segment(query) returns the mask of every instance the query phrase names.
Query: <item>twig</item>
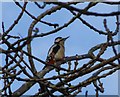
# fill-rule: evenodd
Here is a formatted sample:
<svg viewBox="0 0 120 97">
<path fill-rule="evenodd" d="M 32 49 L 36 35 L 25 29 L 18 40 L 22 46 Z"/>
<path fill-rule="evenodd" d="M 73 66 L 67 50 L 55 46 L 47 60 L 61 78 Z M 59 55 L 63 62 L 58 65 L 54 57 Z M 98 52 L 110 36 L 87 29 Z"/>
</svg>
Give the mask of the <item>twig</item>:
<svg viewBox="0 0 120 97">
<path fill-rule="evenodd" d="M 5 32 L 4 23 L 3 21 L 2 23 L 2 28 L 3 34 Z"/>
<path fill-rule="evenodd" d="M 40 20 L 33 15 L 31 14 L 26 10 L 24 11 L 33 19 L 40 22 L 45 24 L 49 26 L 53 26 L 55 28 L 60 25 L 57 24 L 54 24 L 50 23 Z M 22 6 L 17 2 L 14 3 L 17 5 L 22 9 Z M 57 6 L 54 8 L 57 10 L 61 9 L 61 7 Z"/>
<path fill-rule="evenodd" d="M 108 13 L 101 13 L 91 12 L 88 11 L 83 13 L 85 15 L 98 16 L 104 16 L 102 17 L 107 16 L 113 16 L 120 15 L 120 11 Z M 61 2 L 53 2 L 51 3 L 56 4 L 65 8 L 69 10 L 75 11 L 80 13 L 83 12 L 81 9 L 71 6 L 68 6 L 68 4 Z"/>
<path fill-rule="evenodd" d="M 16 20 L 14 21 L 14 23 L 11 25 L 8 30 L 6 30 L 6 32 L 3 35 L 2 37 L 6 36 L 12 30 L 19 21 L 23 15 L 24 11 L 27 5 L 27 2 L 24 3 L 23 7 L 22 7 L 22 10 L 21 13 L 19 15 Z M 3 39 L 3 38 L 2 39 Z"/>
<path fill-rule="evenodd" d="M 79 20 L 82 20 L 80 21 L 91 29 L 94 30 L 94 31 L 99 33 L 100 34 L 107 35 L 104 31 L 100 30 L 99 30 L 93 26 L 91 25 L 89 25 L 91 24 L 85 21 L 85 20 L 80 17 L 79 16 Z"/>
<path fill-rule="evenodd" d="M 85 97 L 88 97 L 88 91 L 85 92 Z"/>
<path fill-rule="evenodd" d="M 36 2 L 34 2 L 36 6 L 37 5 L 40 9 L 43 9 L 46 5 L 46 3 L 44 1 L 42 6 Z"/>
</svg>

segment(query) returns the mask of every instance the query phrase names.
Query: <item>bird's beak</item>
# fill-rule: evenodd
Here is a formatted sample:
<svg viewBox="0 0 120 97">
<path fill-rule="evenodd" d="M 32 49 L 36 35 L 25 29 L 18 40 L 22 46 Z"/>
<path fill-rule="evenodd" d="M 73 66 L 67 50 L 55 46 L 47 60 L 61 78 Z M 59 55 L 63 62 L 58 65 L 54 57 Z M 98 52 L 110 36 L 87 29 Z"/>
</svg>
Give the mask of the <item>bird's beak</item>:
<svg viewBox="0 0 120 97">
<path fill-rule="evenodd" d="M 62 39 L 64 40 L 64 41 L 70 37 L 69 35 L 68 37 Z"/>
</svg>

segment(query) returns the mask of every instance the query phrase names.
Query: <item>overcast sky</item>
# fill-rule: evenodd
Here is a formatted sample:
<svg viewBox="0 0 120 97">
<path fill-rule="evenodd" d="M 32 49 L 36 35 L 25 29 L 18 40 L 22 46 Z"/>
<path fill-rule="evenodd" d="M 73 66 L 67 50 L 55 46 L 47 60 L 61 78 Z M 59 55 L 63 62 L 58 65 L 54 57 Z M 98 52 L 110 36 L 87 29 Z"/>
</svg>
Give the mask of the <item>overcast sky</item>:
<svg viewBox="0 0 120 97">
<path fill-rule="evenodd" d="M 65 45 L 66 49 L 66 56 L 70 56 L 78 54 L 86 54 L 90 48 L 96 45 L 106 41 L 106 37 L 105 37 L 101 35 L 101 36 L 97 33 L 91 30 L 80 22 L 81 21 L 77 20 L 68 27 L 62 30 L 57 33 L 50 35 L 46 37 L 34 39 L 32 43 L 33 50 L 32 48 L 33 55 L 45 61 L 49 47 L 53 44 L 54 39 L 59 36 L 65 37 L 70 36 L 70 38 L 66 41 Z M 13 22 L 17 17 L 19 13 L 21 10 L 15 4 L 10 2 L 11 3 L 2 3 L 2 16 L 2 21 L 4 21 L 6 31 L 8 28 Z M 114 74 L 110 76 L 105 79 L 101 79 L 104 84 L 105 91 L 104 95 L 105 94 L 111 95 L 118 94 L 118 76 L 117 73 Z M 24 37 L 27 36 L 27 32 L 30 25 L 32 21 L 29 16 L 25 14 L 17 26 L 12 30 L 10 34 L 19 35 L 19 34 Z M 68 19 L 72 18 L 72 16 L 69 12 L 69 11 L 62 9 L 63 10 L 59 11 L 55 14 L 53 14 L 50 16 L 45 17 L 43 20 L 45 20 L 49 22 L 53 22 L 55 23 L 60 22 L 58 23 L 62 25 L 62 24 L 68 21 Z M 108 6 L 102 3 L 90 9 L 90 11 L 99 12 L 103 13 L 108 12 L 116 11 L 118 10 L 118 6 Z M 91 17 L 93 16 L 88 17 L 84 15 L 82 15 L 83 18 L 88 21 L 96 27 L 100 29 L 104 30 L 103 23 L 103 19 L 106 17 Z M 30 12 L 31 13 L 37 16 L 45 10 L 43 10 L 38 9 L 33 3 L 29 3 L 27 8 Z M 115 29 L 115 17 L 108 17 L 107 20 L 108 20 L 109 28 L 114 31 Z M 52 30 L 50 27 L 43 25 L 38 24 L 37 26 L 40 30 L 40 32 L 46 32 Z M 95 94 L 93 85 L 91 85 L 83 89 L 83 95 L 86 90 L 89 90 L 89 94 Z M 109 58 L 113 53 L 109 51 L 102 57 Z M 36 67 L 38 71 L 41 69 L 40 65 L 44 66 L 43 65 L 37 62 L 35 62 Z M 88 4 L 86 3 L 84 4 L 75 5 L 78 6 L 76 7 L 83 8 Z M 17 87 L 15 86 L 19 86 L 22 84 L 15 84 L 13 87 L 14 90 Z M 25 94 L 31 94 L 35 91 L 30 90 L 30 91 Z M 48 9 L 52 6 L 47 6 L 46 9 Z M 36 89 L 37 85 L 36 85 L 32 88 Z M 46 76 L 50 76 L 52 72 L 49 74 Z M 4 62 L 4 60 L 2 64 L 6 64 Z M 117 40 L 117 37 L 114 38 Z M 79 63 L 82 64 L 83 62 Z M 64 0 L 60 0 L 62 1 Z"/>
</svg>

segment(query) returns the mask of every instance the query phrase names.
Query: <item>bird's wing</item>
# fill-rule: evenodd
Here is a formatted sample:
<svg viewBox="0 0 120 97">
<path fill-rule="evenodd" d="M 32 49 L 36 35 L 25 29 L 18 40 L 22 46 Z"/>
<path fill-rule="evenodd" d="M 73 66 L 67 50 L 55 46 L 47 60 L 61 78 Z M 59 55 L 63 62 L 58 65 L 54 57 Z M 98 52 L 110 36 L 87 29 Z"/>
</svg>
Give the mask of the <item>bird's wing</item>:
<svg viewBox="0 0 120 97">
<path fill-rule="evenodd" d="M 56 54 L 60 48 L 60 45 L 56 45 L 53 49 L 54 54 Z"/>
<path fill-rule="evenodd" d="M 54 57 L 57 52 L 60 48 L 61 47 L 57 44 L 53 45 L 52 45 L 49 50 L 48 52 L 47 61 L 51 60 L 49 59 L 54 59 Z"/>
</svg>

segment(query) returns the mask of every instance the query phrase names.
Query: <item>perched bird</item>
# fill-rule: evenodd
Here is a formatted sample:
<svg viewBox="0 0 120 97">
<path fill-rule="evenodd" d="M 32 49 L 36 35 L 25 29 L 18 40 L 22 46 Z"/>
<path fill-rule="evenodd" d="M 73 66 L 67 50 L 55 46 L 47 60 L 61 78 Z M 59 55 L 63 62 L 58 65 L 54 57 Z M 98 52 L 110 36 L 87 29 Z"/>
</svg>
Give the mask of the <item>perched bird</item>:
<svg viewBox="0 0 120 97">
<path fill-rule="evenodd" d="M 46 61 L 47 64 L 54 64 L 56 61 L 63 60 L 63 59 L 65 56 L 65 49 L 64 44 L 66 39 L 70 37 L 63 38 L 61 37 L 57 37 L 54 41 L 54 43 L 50 48 L 48 52 L 48 53 Z M 40 83 L 41 89 L 41 93 L 45 93 L 43 92 L 47 91 L 47 89 L 45 85 L 41 84 Z M 45 65 L 43 69 L 43 70 L 48 66 Z M 48 97 L 48 95 L 45 96 Z"/>
<path fill-rule="evenodd" d="M 48 53 L 46 61 L 48 64 L 53 64 L 57 61 L 62 60 L 65 56 L 65 47 L 64 46 L 65 40 L 69 38 L 69 36 L 65 38 L 59 37 L 58 37 L 54 40 L 54 44 L 51 46 L 48 52 Z"/>
</svg>

